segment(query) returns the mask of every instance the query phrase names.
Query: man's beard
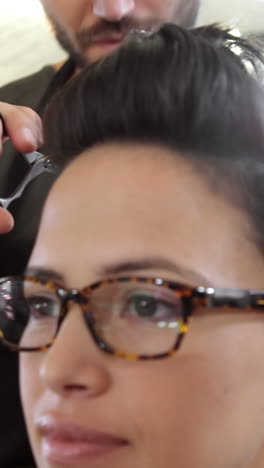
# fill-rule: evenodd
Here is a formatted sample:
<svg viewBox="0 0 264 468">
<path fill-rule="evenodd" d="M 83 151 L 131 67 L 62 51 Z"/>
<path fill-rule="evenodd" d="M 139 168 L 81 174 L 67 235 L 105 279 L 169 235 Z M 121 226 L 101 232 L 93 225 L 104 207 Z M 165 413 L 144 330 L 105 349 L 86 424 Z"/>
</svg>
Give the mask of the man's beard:
<svg viewBox="0 0 264 468">
<path fill-rule="evenodd" d="M 113 22 L 102 20 L 90 28 L 84 29 L 77 33 L 76 36 L 71 37 L 71 34 L 48 12 L 46 12 L 56 38 L 61 46 L 75 62 L 78 68 L 82 68 L 89 63 L 89 59 L 85 53 L 93 43 L 103 40 L 114 34 L 119 34 L 125 37 L 127 35 L 131 32 L 137 30 L 143 30 L 150 32 L 158 29 L 162 22 L 154 21 L 143 24 L 129 18 L 125 18 L 118 22 Z M 200 4 L 200 0 L 182 0 L 182 3 L 177 10 L 175 17 L 171 20 L 180 25 L 186 27 L 190 27 L 194 25 L 198 14 Z"/>
<path fill-rule="evenodd" d="M 89 62 L 86 57 L 78 46 L 75 40 L 72 38 L 70 36 L 66 30 L 51 14 L 47 14 L 47 16 L 53 32 L 57 40 L 60 45 L 69 55 L 74 61 L 77 67 L 82 68 Z"/>
<path fill-rule="evenodd" d="M 194 26 L 196 22 L 200 8 L 201 0 L 182 0 L 182 3 L 180 7 L 176 18 L 171 21 L 184 27 L 189 28 Z"/>
</svg>

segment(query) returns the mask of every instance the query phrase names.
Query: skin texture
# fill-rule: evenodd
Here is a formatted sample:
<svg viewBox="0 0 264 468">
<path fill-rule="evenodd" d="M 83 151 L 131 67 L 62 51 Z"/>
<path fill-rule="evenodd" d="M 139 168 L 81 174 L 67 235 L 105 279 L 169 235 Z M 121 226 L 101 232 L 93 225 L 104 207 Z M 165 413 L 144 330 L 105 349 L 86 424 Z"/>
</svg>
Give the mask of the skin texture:
<svg viewBox="0 0 264 468">
<path fill-rule="evenodd" d="M 0 233 L 4 234 L 5 233 L 9 232 L 13 228 L 14 222 L 12 215 L 6 210 L 2 208 L 0 208 Z"/>
<path fill-rule="evenodd" d="M 81 66 L 86 62 L 93 62 L 99 59 L 119 45 L 123 35 L 133 28 L 143 27 L 148 29 L 157 26 L 166 21 L 172 22 L 176 22 L 185 26 L 190 26 L 194 24 L 197 15 L 199 4 L 199 0 L 165 0 L 161 2 L 160 0 L 74 0 L 43 0 L 42 3 L 53 26 L 58 40 L 70 55 L 76 58 Z M 115 43 L 109 43 L 109 39 L 114 35 L 115 37 Z M 97 41 L 103 41 L 100 45 Z"/>
<path fill-rule="evenodd" d="M 35 425 L 38 418 L 47 415 L 76 422 L 87 428 L 112 433 L 128 440 L 130 444 L 121 450 L 82 465 L 70 465 L 75 467 L 108 468 L 260 468 L 264 466 L 264 406 L 263 401 L 264 379 L 263 357 L 264 349 L 264 323 L 261 313 L 242 314 L 230 311 L 223 315 L 215 313 L 193 318 L 189 333 L 180 351 L 173 357 L 158 361 L 132 362 L 109 356 L 97 349 L 85 326 L 78 306 L 74 305 L 66 318 L 55 343 L 48 351 L 21 355 L 21 391 L 27 425 L 38 468 L 56 468 L 42 455 L 40 435 Z M 105 269 L 123 262 L 130 262 L 143 258 L 162 257 L 175 263 L 175 271 L 154 267 L 129 273 L 145 276 L 157 276 L 194 285 L 263 288 L 264 261 L 250 239 L 250 227 L 247 220 L 239 210 L 212 193 L 205 183 L 179 155 L 173 155 L 166 150 L 149 146 L 107 145 L 89 150 L 69 166 L 54 185 L 45 208 L 38 239 L 30 261 L 30 267 L 52 268 L 64 276 L 65 286 L 79 288 L 106 277 Z"/>
</svg>

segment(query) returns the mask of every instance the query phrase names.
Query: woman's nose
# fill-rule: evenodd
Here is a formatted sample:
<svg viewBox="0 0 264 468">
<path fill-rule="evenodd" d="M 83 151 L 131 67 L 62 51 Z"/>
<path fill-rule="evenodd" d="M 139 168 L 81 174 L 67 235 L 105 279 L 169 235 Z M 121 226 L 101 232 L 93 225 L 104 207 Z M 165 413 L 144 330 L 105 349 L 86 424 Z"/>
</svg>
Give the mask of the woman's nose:
<svg viewBox="0 0 264 468">
<path fill-rule="evenodd" d="M 83 319 L 79 307 L 75 305 L 71 309 L 60 329 L 56 339 L 52 346 L 46 353 L 42 362 L 40 373 L 43 385 L 56 393 L 68 398 L 76 398 L 95 397 L 105 392 L 110 388 L 111 382 L 110 375 L 105 364 L 106 357 L 96 346 L 92 339 Z"/>
<path fill-rule="evenodd" d="M 93 7 L 93 11 L 94 15 L 104 19 L 108 21 L 114 22 L 115 21 L 119 21 L 127 16 L 132 13 L 135 7 L 135 0 L 94 0 Z"/>
</svg>

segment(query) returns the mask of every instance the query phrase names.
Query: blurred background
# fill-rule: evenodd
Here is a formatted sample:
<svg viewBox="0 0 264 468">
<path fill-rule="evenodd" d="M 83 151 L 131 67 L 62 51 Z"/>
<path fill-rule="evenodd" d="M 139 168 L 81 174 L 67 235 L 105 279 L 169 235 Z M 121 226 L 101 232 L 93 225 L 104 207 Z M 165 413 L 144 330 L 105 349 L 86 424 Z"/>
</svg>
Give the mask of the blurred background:
<svg viewBox="0 0 264 468">
<path fill-rule="evenodd" d="M 54 64 L 64 59 L 64 53 L 59 47 L 53 37 L 39 0 L 0 0 L 0 86 L 6 83 L 32 73 L 40 69 L 43 65 L 50 64 Z M 202 6 L 198 22 L 202 24 L 210 22 L 221 22 L 235 29 L 239 29 L 244 32 L 250 32 L 260 34 L 264 34 L 264 0 L 202 0 Z"/>
</svg>

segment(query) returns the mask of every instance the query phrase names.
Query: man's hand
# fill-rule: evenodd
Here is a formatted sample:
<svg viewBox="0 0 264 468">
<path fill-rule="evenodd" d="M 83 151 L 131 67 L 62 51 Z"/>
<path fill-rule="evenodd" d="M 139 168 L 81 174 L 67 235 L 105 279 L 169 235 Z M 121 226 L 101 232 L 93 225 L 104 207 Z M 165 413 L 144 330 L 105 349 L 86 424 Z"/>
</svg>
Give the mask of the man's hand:
<svg viewBox="0 0 264 468">
<path fill-rule="evenodd" d="M 5 135 L 2 122 L 0 119 L 0 156 L 3 151 L 3 142 L 9 139 L 14 147 L 18 152 L 25 153 L 34 151 L 43 144 L 42 133 L 42 125 L 41 120 L 37 113 L 31 109 L 26 107 L 10 105 L 6 103 L 0 102 L 0 112 L 4 121 L 5 127 Z"/>
<path fill-rule="evenodd" d="M 3 234 L 7 233 L 11 231 L 14 225 L 14 220 L 12 216 L 7 210 L 0 207 L 0 234 Z"/>
<path fill-rule="evenodd" d="M 32 152 L 36 150 L 43 144 L 42 133 L 42 125 L 40 117 L 32 109 L 20 106 L 16 106 L 1 102 L 0 103 L 0 112 L 4 122 L 0 119 L 0 157 L 3 152 L 3 143 L 9 139 L 16 150 L 22 153 Z M 0 207 L 0 235 L 8 232 L 12 230 L 14 223 L 12 215 L 6 210 Z"/>
</svg>

